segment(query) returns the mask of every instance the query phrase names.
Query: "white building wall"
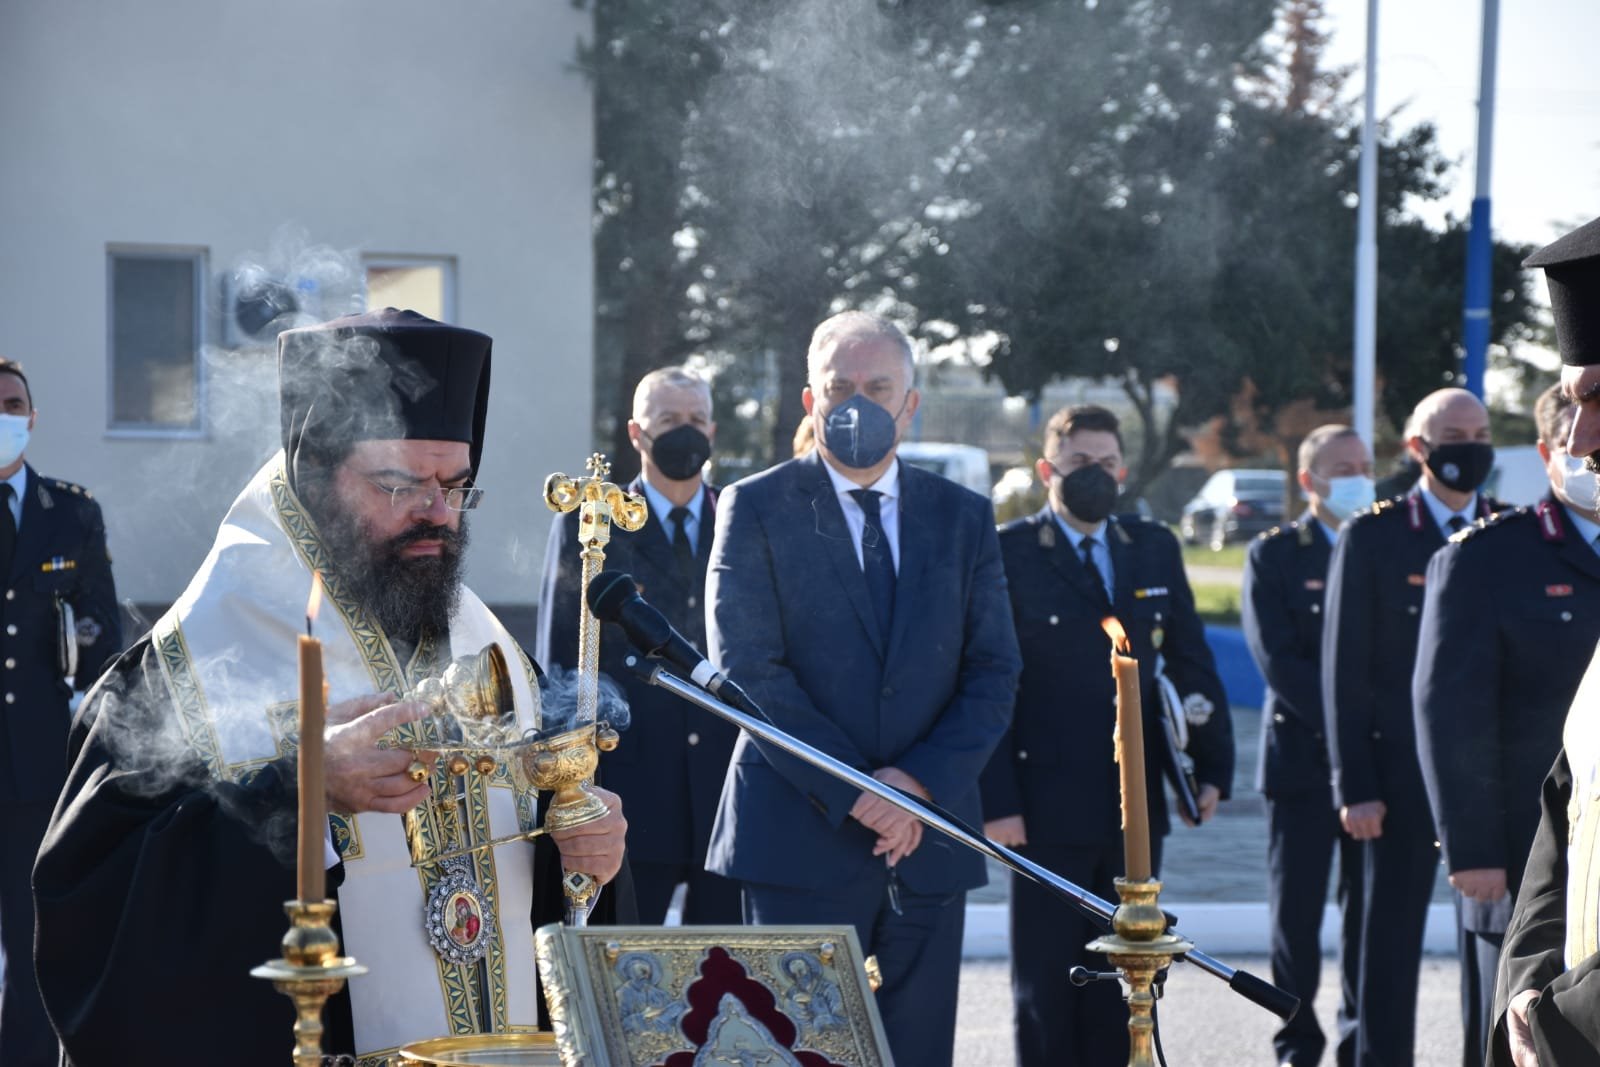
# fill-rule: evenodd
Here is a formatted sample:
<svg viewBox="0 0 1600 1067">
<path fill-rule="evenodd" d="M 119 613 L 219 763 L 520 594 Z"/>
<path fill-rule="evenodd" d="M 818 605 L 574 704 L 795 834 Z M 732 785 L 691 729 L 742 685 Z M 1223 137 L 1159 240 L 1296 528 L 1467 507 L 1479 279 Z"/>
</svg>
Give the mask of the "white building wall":
<svg viewBox="0 0 1600 1067">
<path fill-rule="evenodd" d="M 272 260 L 285 241 L 332 246 L 358 264 L 361 251 L 456 257 L 456 321 L 495 337 L 489 440 L 480 481 L 490 492 L 474 523 L 468 580 L 492 604 L 532 604 L 549 520 L 539 492 L 548 471 L 578 471 L 590 448 L 592 399 L 591 92 L 574 65 L 576 43 L 590 25 L 566 0 L 283 0 L 250 4 L 197 0 L 136 4 L 67 0 L 0 5 L 0 354 L 25 363 L 40 415 L 28 458 L 43 473 L 85 483 L 104 504 L 120 595 L 141 602 L 170 602 L 193 574 L 232 495 L 278 443 L 273 354 L 265 349 L 212 353 L 203 436 L 134 438 L 108 431 L 107 245 L 182 245 L 208 250 L 208 339 L 220 342 L 218 277 L 242 262 Z"/>
</svg>

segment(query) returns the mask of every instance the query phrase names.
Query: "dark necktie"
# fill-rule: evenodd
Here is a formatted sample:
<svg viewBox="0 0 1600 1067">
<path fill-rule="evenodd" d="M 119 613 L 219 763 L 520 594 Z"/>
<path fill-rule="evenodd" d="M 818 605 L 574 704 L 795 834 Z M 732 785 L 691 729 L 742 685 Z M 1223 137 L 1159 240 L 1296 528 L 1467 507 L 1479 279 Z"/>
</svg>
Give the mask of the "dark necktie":
<svg viewBox="0 0 1600 1067">
<path fill-rule="evenodd" d="M 874 610 L 882 634 L 887 637 L 892 621 L 896 583 L 896 577 L 890 548 L 881 524 L 880 499 L 882 494 L 875 490 L 857 489 L 850 492 L 860 506 L 865 518 L 862 540 L 863 569 Z"/>
<path fill-rule="evenodd" d="M 686 524 L 692 514 L 686 506 L 679 505 L 672 508 L 668 516 L 673 525 L 672 546 L 677 565 L 683 577 L 687 579 L 692 577 L 694 570 L 694 552 L 689 540 Z"/>
<path fill-rule="evenodd" d="M 14 552 L 17 533 L 16 523 L 11 507 L 11 501 L 13 494 L 13 486 L 8 482 L 0 484 L 0 575 L 9 574 Z"/>
<path fill-rule="evenodd" d="M 1448 525 L 1452 534 L 1460 531 L 1465 528 L 1468 524 L 1467 520 L 1459 514 L 1450 516 L 1452 517 L 1448 520 Z"/>
<path fill-rule="evenodd" d="M 1102 608 L 1109 611 L 1111 604 L 1109 596 L 1106 591 L 1105 583 L 1101 573 L 1093 558 L 1093 548 L 1095 541 L 1089 537 L 1083 537 L 1079 543 L 1084 569 L 1099 603 Z"/>
</svg>

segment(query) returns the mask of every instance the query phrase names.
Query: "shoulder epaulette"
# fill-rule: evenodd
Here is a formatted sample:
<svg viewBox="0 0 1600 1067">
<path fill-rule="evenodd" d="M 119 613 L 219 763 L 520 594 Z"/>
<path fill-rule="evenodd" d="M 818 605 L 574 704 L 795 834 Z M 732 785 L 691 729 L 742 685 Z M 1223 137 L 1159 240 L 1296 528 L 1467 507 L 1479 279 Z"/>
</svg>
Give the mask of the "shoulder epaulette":
<svg viewBox="0 0 1600 1067">
<path fill-rule="evenodd" d="M 1451 535 L 1448 540 L 1453 543 L 1460 543 L 1474 538 L 1491 529 L 1503 527 L 1514 521 L 1538 517 L 1534 508 L 1527 506 L 1515 506 L 1496 512 L 1488 517 L 1479 519 Z M 1558 523 L 1550 536 L 1560 539 L 1560 528 Z"/>
<path fill-rule="evenodd" d="M 1281 526 L 1274 526 L 1258 534 L 1254 540 L 1265 541 L 1276 537 L 1283 533 L 1285 528 Z"/>
<path fill-rule="evenodd" d="M 92 493 L 80 485 L 55 478 L 41 478 L 41 484 L 48 484 L 50 488 L 60 492 L 84 497 L 86 499 L 93 499 Z"/>
</svg>

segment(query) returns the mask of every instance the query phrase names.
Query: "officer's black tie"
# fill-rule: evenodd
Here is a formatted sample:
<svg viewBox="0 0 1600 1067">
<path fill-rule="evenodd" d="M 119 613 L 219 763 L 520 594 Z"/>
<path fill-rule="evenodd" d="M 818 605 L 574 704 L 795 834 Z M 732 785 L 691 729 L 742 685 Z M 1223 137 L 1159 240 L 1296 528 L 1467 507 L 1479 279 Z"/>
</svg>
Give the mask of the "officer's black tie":
<svg viewBox="0 0 1600 1067">
<path fill-rule="evenodd" d="M 862 553 L 864 572 L 870 596 L 881 633 L 888 635 L 892 619 L 896 585 L 896 575 L 888 541 L 881 524 L 880 503 L 881 493 L 868 489 L 851 490 L 851 495 L 861 507 L 865 518 L 862 540 Z"/>
<path fill-rule="evenodd" d="M 686 524 L 691 514 L 686 506 L 679 505 L 672 508 L 668 516 L 673 525 L 672 546 L 677 565 L 681 575 L 687 580 L 691 580 L 694 570 L 694 552 L 689 540 Z"/>
<path fill-rule="evenodd" d="M 1452 517 L 1447 521 L 1452 534 L 1459 532 L 1465 528 L 1468 524 L 1467 520 L 1459 514 L 1450 516 Z"/>
<path fill-rule="evenodd" d="M 11 507 L 11 501 L 13 494 L 13 486 L 8 482 L 0 483 L 0 575 L 9 574 L 14 552 L 17 531 L 15 519 Z"/>
<path fill-rule="evenodd" d="M 1102 574 L 1093 559 L 1094 538 L 1084 537 L 1079 543 L 1084 568 L 1101 609 L 1109 614 L 1111 607 L 1111 603 Z"/>
</svg>

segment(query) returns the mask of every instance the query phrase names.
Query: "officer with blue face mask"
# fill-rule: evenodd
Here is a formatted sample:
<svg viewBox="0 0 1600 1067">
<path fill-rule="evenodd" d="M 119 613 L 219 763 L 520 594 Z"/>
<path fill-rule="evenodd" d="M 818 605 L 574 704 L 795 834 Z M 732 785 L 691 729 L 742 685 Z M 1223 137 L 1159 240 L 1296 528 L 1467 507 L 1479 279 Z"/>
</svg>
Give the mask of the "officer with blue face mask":
<svg viewBox="0 0 1600 1067">
<path fill-rule="evenodd" d="M 1552 488 L 1536 506 L 1509 509 L 1453 538 L 1429 563 L 1413 695 L 1421 763 L 1450 884 L 1457 890 L 1465 1064 L 1483 1064 L 1499 951 L 1538 821 L 1538 787 L 1561 748 L 1562 725 L 1600 632 L 1600 531 L 1594 474 L 1565 451 L 1575 407 L 1552 385 L 1535 403 L 1539 454 L 1545 462 Z"/>
<path fill-rule="evenodd" d="M 0 930 L 5 960 L 0 1003 L 0 1062 L 10 1067 L 53 1067 L 58 1057 L 57 1041 L 38 995 L 33 965 L 34 907 L 30 879 L 35 857 L 64 780 L 73 691 L 88 689 L 121 642 L 120 623 L 100 507 L 81 486 L 41 476 L 25 462 L 24 453 L 38 416 L 22 365 L 0 358 L 0 570 L 6 590 L 0 600 L 0 784 Z"/>
<path fill-rule="evenodd" d="M 1361 849 L 1341 829 L 1332 798 L 1320 678 L 1324 593 L 1331 551 L 1343 522 L 1373 503 L 1372 458 L 1364 442 L 1350 426 L 1329 423 L 1310 432 L 1298 450 L 1298 481 L 1309 507 L 1296 521 L 1262 534 L 1249 548 L 1243 582 L 1243 628 L 1250 650 L 1267 683 L 1257 784 L 1266 798 L 1269 818 L 1268 863 L 1273 982 L 1301 997 L 1302 1009 L 1273 1035 L 1277 1063 L 1309 1067 L 1319 1061 L 1327 1043 L 1312 1006 L 1321 971 L 1320 932 L 1331 864 L 1337 854 L 1337 897 L 1342 918 L 1340 944 L 1341 999 L 1338 1014 L 1336 1062 L 1342 1067 L 1353 1065 L 1361 912 Z"/>
</svg>

